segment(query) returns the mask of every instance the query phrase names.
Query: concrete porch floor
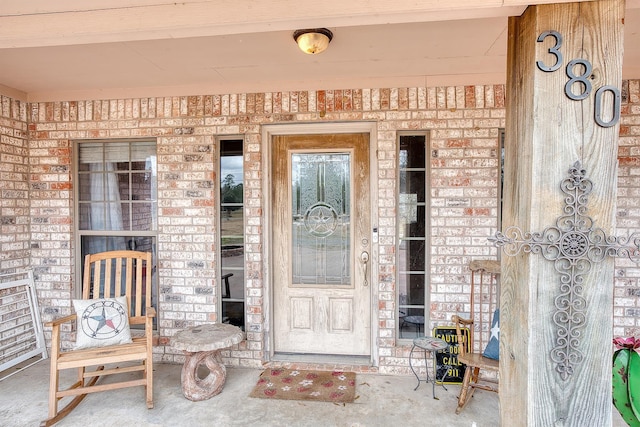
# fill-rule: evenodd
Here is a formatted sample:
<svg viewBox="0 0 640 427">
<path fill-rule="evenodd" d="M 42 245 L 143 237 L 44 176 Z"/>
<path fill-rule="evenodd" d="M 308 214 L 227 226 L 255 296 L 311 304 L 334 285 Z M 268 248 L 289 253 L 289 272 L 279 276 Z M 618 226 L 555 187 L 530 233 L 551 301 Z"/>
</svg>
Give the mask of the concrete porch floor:
<svg viewBox="0 0 640 427">
<path fill-rule="evenodd" d="M 423 383 L 414 391 L 417 381 L 413 376 L 387 376 L 375 374 L 356 374 L 356 399 L 354 403 L 342 405 L 331 403 L 257 399 L 248 397 L 261 371 L 257 369 L 228 368 L 226 384 L 221 394 L 205 401 L 193 402 L 184 398 L 180 385 L 181 365 L 155 363 L 154 368 L 154 409 L 146 409 L 142 387 L 131 388 L 98 393 L 87 396 L 75 410 L 56 425 L 61 427 L 94 425 L 107 426 L 217 426 L 377 426 L 442 426 L 489 427 L 499 425 L 499 401 L 496 393 L 478 391 L 461 415 L 455 415 L 459 385 L 447 385 L 448 392 L 439 386 L 435 388 L 438 400 L 433 400 L 431 385 Z M 0 381 L 0 425 L 4 427 L 17 427 L 36 426 L 47 417 L 47 401 L 49 370 L 49 360 L 44 360 Z"/>
<path fill-rule="evenodd" d="M 142 388 L 138 387 L 98 393 L 86 397 L 75 410 L 56 425 L 62 427 L 97 425 L 106 427 L 135 426 L 187 426 L 191 427 L 210 426 L 222 427 L 233 426 L 309 426 L 330 427 L 395 426 L 495 427 L 499 425 L 499 399 L 496 393 L 477 391 L 469 404 L 460 415 L 454 415 L 460 386 L 448 384 L 446 392 L 440 385 L 436 387 L 437 400 L 433 400 L 431 385 L 423 383 L 414 391 L 417 382 L 414 376 L 388 376 L 376 374 L 356 374 L 356 399 L 354 403 L 343 405 L 330 403 L 257 399 L 248 397 L 261 371 L 257 369 L 228 368 L 226 384 L 221 394 L 205 401 L 193 402 L 184 398 L 180 385 L 181 365 L 156 363 L 154 367 L 154 393 L 155 409 L 146 409 Z M 0 381 L 0 426 L 7 427 L 37 426 L 47 415 L 47 401 L 49 370 L 49 359 L 37 363 Z M 613 407 L 613 427 L 627 426 Z M 6 377 L 8 370 L 1 377 Z"/>
</svg>

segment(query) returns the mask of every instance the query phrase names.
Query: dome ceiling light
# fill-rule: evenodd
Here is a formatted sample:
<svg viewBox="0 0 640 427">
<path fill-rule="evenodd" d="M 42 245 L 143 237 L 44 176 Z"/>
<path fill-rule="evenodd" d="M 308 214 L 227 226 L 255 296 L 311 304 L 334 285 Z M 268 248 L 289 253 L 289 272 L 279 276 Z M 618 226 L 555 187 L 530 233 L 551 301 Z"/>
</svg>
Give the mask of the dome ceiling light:
<svg viewBox="0 0 640 427">
<path fill-rule="evenodd" d="M 329 30 L 325 28 L 317 28 L 315 29 L 308 29 L 296 30 L 293 34 L 294 39 L 302 51 L 307 54 L 317 54 L 326 50 L 333 37 L 333 33 Z"/>
</svg>

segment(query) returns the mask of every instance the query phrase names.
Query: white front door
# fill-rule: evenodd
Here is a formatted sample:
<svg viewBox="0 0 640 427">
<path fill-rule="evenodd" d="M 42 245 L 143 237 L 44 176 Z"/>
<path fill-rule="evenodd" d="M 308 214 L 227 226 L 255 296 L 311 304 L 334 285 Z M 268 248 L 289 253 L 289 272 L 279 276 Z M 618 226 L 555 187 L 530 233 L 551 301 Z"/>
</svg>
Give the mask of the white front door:
<svg viewBox="0 0 640 427">
<path fill-rule="evenodd" d="M 347 355 L 363 356 L 371 353 L 370 220 L 369 155 L 369 134 L 329 134 L 321 135 L 273 136 L 272 200 L 273 242 L 274 346 L 275 352 Z"/>
</svg>

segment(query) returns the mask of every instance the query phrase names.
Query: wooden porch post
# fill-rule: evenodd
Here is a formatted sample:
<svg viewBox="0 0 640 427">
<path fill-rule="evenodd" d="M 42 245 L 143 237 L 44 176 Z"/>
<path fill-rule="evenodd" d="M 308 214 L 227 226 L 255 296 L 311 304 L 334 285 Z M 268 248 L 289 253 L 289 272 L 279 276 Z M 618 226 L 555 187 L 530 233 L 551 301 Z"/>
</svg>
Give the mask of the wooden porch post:
<svg viewBox="0 0 640 427">
<path fill-rule="evenodd" d="M 609 236 L 614 232 L 615 224 L 617 151 L 619 111 L 622 76 L 624 0 L 598 0 L 600 1 L 530 6 L 522 16 L 510 18 L 507 70 L 507 120 L 505 150 L 505 192 L 503 227 L 515 226 L 526 232 L 541 232 L 547 227 L 555 225 L 567 202 L 560 186 L 574 163 L 580 161 L 593 185 L 585 213 Z M 580 334 L 575 342 L 583 358 L 569 362 L 572 372 L 561 376 L 551 355 L 558 342 L 560 331 L 554 317 L 558 296 L 561 292 L 561 277 L 554 262 L 534 253 L 520 253 L 515 256 L 502 256 L 500 379 L 501 426 L 611 426 L 611 385 L 613 270 L 613 259 L 609 258 L 595 265 L 584 277 L 582 293 L 586 306 L 584 322 L 575 330 Z"/>
</svg>

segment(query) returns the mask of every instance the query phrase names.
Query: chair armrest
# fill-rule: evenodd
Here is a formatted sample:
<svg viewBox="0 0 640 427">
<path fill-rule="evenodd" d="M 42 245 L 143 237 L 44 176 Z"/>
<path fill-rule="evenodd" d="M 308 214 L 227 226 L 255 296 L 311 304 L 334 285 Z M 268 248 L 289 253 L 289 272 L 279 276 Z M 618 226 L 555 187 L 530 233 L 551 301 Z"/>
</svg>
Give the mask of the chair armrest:
<svg viewBox="0 0 640 427">
<path fill-rule="evenodd" d="M 150 317 L 152 318 L 156 317 L 156 311 L 154 307 L 146 307 L 145 315 L 146 317 Z"/>
<path fill-rule="evenodd" d="M 75 313 L 69 315 L 54 319 L 50 321 L 45 323 L 45 326 L 52 328 L 51 333 L 51 346 L 49 355 L 52 361 L 57 359 L 61 352 L 61 346 L 62 346 L 60 330 L 60 326 L 65 323 L 69 323 L 76 320 L 77 316 Z M 55 364 L 52 362 L 52 367 Z"/>
<path fill-rule="evenodd" d="M 466 325 L 471 325 L 474 323 L 473 319 L 466 319 L 456 315 L 452 316 L 452 322 L 455 323 Z"/>
<path fill-rule="evenodd" d="M 45 326 L 50 327 L 58 326 L 64 323 L 70 322 L 76 320 L 76 313 L 69 315 L 54 319 L 50 321 L 45 323 Z"/>
</svg>

